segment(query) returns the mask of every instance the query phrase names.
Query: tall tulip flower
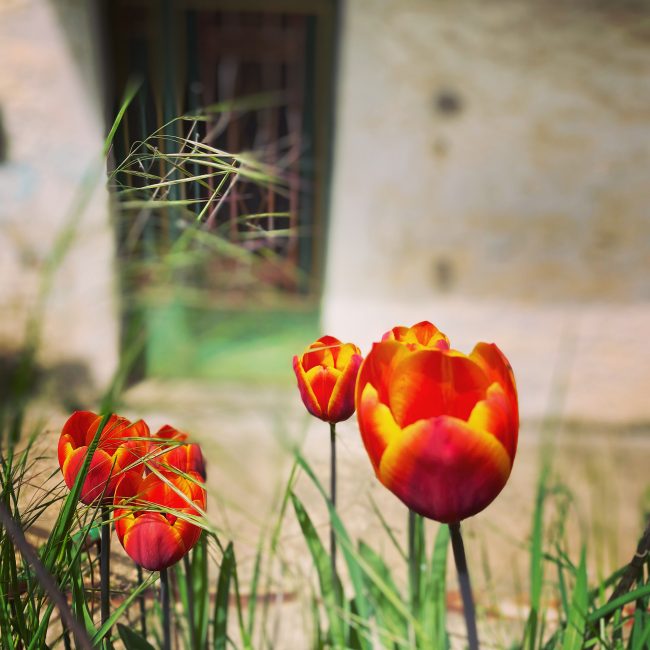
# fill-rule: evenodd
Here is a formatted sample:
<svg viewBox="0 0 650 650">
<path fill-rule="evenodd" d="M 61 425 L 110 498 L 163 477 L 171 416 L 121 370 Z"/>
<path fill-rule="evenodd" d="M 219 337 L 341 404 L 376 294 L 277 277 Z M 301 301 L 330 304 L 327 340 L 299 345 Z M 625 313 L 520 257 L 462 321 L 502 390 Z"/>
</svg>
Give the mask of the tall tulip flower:
<svg viewBox="0 0 650 650">
<path fill-rule="evenodd" d="M 122 417 L 111 415 L 104 426 L 96 449 L 91 459 L 89 469 L 81 491 L 80 501 L 88 505 L 103 494 L 105 499 L 111 499 L 120 474 L 144 456 L 147 450 L 147 442 L 139 439 L 149 437 L 149 429 L 143 421 L 133 423 Z M 66 485 L 71 489 L 87 455 L 88 449 L 102 421 L 102 417 L 90 411 L 77 411 L 66 421 L 61 432 L 58 445 L 58 460 Z"/>
<path fill-rule="evenodd" d="M 206 478 L 205 460 L 199 445 L 195 443 L 184 443 L 189 436 L 185 433 L 180 431 L 169 425 L 163 425 L 151 439 L 151 445 L 153 457 L 151 462 L 161 470 L 173 468 L 182 473 L 195 472 L 205 481 Z"/>
<path fill-rule="evenodd" d="M 300 357 L 294 355 L 293 366 L 302 400 L 310 414 L 330 424 L 330 498 L 332 505 L 336 507 L 336 449 L 335 424 L 351 417 L 355 410 L 354 389 L 359 369 L 363 360 L 359 348 L 351 343 L 343 343 L 333 336 L 323 336 L 309 346 Z M 330 553 L 332 572 L 336 572 L 336 542 L 333 527 L 330 527 Z"/>
<path fill-rule="evenodd" d="M 127 553 L 139 566 L 152 571 L 160 571 L 179 561 L 197 542 L 201 534 L 201 528 L 187 519 L 187 515 L 198 517 L 206 505 L 206 492 L 202 485 L 202 478 L 196 473 L 191 471 L 185 476 L 171 472 L 151 473 L 144 477 L 139 472 L 126 472 L 117 484 L 114 497 L 114 511 L 115 527 L 119 540 Z"/>
<path fill-rule="evenodd" d="M 378 479 L 415 513 L 450 525 L 454 553 L 461 583 L 471 649 L 478 647 L 471 592 L 460 532 L 460 521 L 481 511 L 495 499 L 508 480 L 516 452 L 519 420 L 517 394 L 513 372 L 506 358 L 494 344 L 478 343 L 469 355 L 450 349 L 447 338 L 429 323 L 421 323 L 411 328 L 395 328 L 373 347 L 360 369 L 355 394 L 358 421 L 363 441 Z"/>
<path fill-rule="evenodd" d="M 294 355 L 293 366 L 303 403 L 312 415 L 327 422 L 335 423 L 347 420 L 354 412 L 354 387 L 362 357 L 357 346 L 350 343 L 345 344 L 331 336 L 323 336 L 308 347 L 300 357 Z"/>
</svg>

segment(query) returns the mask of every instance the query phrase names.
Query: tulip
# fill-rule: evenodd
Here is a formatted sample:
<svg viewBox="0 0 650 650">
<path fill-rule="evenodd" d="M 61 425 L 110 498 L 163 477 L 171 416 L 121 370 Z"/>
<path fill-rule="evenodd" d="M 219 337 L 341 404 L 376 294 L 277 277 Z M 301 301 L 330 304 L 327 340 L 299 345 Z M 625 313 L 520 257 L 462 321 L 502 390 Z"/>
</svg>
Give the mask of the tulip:
<svg viewBox="0 0 650 650">
<path fill-rule="evenodd" d="M 354 412 L 354 386 L 362 359 L 360 351 L 356 345 L 349 343 L 344 344 L 335 337 L 323 336 L 308 347 L 300 357 L 294 355 L 293 366 L 302 400 L 308 411 L 317 418 L 332 423 L 340 422 L 348 419 Z"/>
<path fill-rule="evenodd" d="M 145 438 L 149 436 L 149 429 L 143 421 L 133 423 L 122 417 L 110 415 L 100 435 L 100 439 L 90 462 L 90 466 L 81 491 L 80 500 L 88 505 L 103 494 L 105 499 L 112 498 L 120 473 L 137 463 L 147 452 L 147 442 L 134 438 Z M 58 460 L 66 485 L 71 489 L 87 455 L 88 449 L 100 425 L 102 417 L 90 411 L 77 411 L 66 421 L 61 432 L 58 445 Z"/>
<path fill-rule="evenodd" d="M 336 508 L 336 461 L 335 424 L 348 419 L 355 412 L 354 389 L 362 358 L 359 348 L 351 343 L 344 344 L 333 336 L 323 336 L 308 347 L 301 357 L 293 356 L 293 366 L 302 400 L 309 413 L 330 424 L 330 499 L 332 506 Z M 336 571 L 336 543 L 334 529 L 330 526 L 330 557 L 333 575 Z"/>
<path fill-rule="evenodd" d="M 439 331 L 437 327 L 428 321 L 423 321 L 410 327 L 399 326 L 395 327 L 383 336 L 382 341 L 391 340 L 395 340 L 404 344 L 411 350 L 430 348 L 448 350 L 450 347 L 449 339 L 446 335 Z"/>
<path fill-rule="evenodd" d="M 124 474 L 116 486 L 114 498 L 114 519 L 117 536 L 128 555 L 140 566 L 151 571 L 161 571 L 176 563 L 198 542 L 202 528 L 188 520 L 187 516 L 199 517 L 206 506 L 206 492 L 202 485 L 202 477 L 192 470 L 185 476 L 173 472 L 151 473 L 144 477 L 138 472 L 132 471 Z"/>
<path fill-rule="evenodd" d="M 188 435 L 168 425 L 163 425 L 151 439 L 151 445 L 154 453 L 151 463 L 162 471 L 172 468 L 182 473 L 196 472 L 205 482 L 206 476 L 205 461 L 200 446 L 194 443 L 180 444 L 170 444 L 164 441 L 172 441 L 176 443 L 180 443 L 187 440 Z M 155 450 L 157 445 L 159 449 Z"/>
<path fill-rule="evenodd" d="M 406 345 L 395 338 L 375 344 L 360 370 L 356 388 L 357 417 L 363 441 L 378 479 L 410 508 L 417 513 L 440 522 L 455 523 L 479 512 L 489 505 L 504 487 L 509 476 L 516 451 L 518 430 L 517 394 L 512 370 L 506 358 L 494 344 L 479 343 L 469 355 L 439 346 L 432 348 Z"/>
</svg>

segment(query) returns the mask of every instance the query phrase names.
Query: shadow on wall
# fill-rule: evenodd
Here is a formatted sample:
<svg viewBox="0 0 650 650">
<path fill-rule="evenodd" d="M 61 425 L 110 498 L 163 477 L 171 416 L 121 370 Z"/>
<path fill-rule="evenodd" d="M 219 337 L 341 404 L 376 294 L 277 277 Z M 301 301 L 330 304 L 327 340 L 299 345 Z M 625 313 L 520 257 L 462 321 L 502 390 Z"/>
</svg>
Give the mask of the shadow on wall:
<svg viewBox="0 0 650 650">
<path fill-rule="evenodd" d="M 59 404 L 67 411 L 71 411 L 86 408 L 96 394 L 96 388 L 93 384 L 88 365 L 77 360 L 65 360 L 46 366 L 41 365 L 33 360 L 33 355 L 27 350 L 0 349 L 0 409 L 9 406 L 17 400 L 24 400 L 38 396 L 45 396 Z"/>
</svg>

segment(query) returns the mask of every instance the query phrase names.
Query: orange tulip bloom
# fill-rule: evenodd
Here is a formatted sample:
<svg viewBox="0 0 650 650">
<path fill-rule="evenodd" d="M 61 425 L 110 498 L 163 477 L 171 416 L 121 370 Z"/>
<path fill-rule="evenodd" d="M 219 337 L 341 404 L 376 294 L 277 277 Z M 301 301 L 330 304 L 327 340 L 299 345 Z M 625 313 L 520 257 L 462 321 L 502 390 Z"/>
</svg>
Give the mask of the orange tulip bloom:
<svg viewBox="0 0 650 650">
<path fill-rule="evenodd" d="M 360 369 L 356 390 L 357 417 L 363 441 L 378 479 L 410 508 L 419 514 L 444 523 L 453 523 L 478 513 L 490 504 L 506 484 L 516 452 L 519 425 L 517 394 L 512 370 L 506 358 L 494 344 L 479 343 L 468 356 L 439 344 L 432 348 L 405 344 L 396 339 L 376 343 Z"/>
<path fill-rule="evenodd" d="M 302 400 L 308 411 L 317 418 L 332 423 L 347 420 L 354 412 L 354 386 L 362 359 L 360 351 L 356 345 L 350 343 L 344 344 L 336 338 L 329 336 L 323 336 L 307 348 L 301 357 L 293 356 L 293 366 Z"/>
<path fill-rule="evenodd" d="M 102 431 L 98 445 L 90 462 L 90 466 L 82 488 L 80 499 L 83 503 L 89 504 L 103 494 L 105 498 L 112 498 L 120 473 L 131 466 L 144 456 L 147 450 L 147 443 L 142 440 L 132 440 L 131 438 L 149 437 L 149 429 L 143 421 L 133 423 L 122 417 L 111 415 Z M 86 457 L 88 449 L 99 427 L 102 417 L 90 411 L 77 411 L 66 421 L 61 432 L 58 445 L 58 460 L 66 485 L 71 489 Z"/>
<path fill-rule="evenodd" d="M 206 510 L 206 493 L 200 475 L 190 471 L 187 477 L 171 472 L 161 473 L 171 485 L 152 472 L 143 478 L 139 472 L 133 471 L 124 474 L 116 486 L 113 513 L 116 533 L 127 554 L 138 564 L 147 570 L 156 571 L 166 568 L 180 560 L 198 542 L 202 529 L 182 516 L 201 516 L 199 509 Z"/>
<path fill-rule="evenodd" d="M 204 480 L 206 479 L 205 461 L 200 446 L 194 443 L 180 444 L 171 445 L 165 441 L 181 442 L 187 440 L 187 434 L 165 424 L 151 439 L 153 457 L 151 462 L 157 466 L 159 470 L 174 468 L 184 473 L 195 472 Z"/>
<path fill-rule="evenodd" d="M 443 350 L 447 350 L 451 347 L 447 336 L 438 330 L 436 326 L 427 321 L 423 321 L 408 328 L 403 326 L 397 326 L 382 336 L 382 341 L 391 340 L 395 340 L 405 344 L 409 349 L 413 350 L 425 348 L 434 348 Z"/>
</svg>

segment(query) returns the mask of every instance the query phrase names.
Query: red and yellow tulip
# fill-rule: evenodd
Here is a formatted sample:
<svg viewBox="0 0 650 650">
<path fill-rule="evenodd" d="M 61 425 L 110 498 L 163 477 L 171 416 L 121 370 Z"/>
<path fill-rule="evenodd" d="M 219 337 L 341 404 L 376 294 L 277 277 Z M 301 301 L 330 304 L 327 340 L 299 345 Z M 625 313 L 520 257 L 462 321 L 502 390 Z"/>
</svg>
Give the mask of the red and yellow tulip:
<svg viewBox="0 0 650 650">
<path fill-rule="evenodd" d="M 196 472 L 204 481 L 206 477 L 205 461 L 200 446 L 195 443 L 180 444 L 187 440 L 188 435 L 169 425 L 163 425 L 151 439 L 152 458 L 151 462 L 161 470 L 173 468 L 182 473 Z"/>
<path fill-rule="evenodd" d="M 516 451 L 519 425 L 517 394 L 513 372 L 506 358 L 494 344 L 478 343 L 468 356 L 449 348 L 446 337 L 430 324 L 419 324 L 411 328 L 397 328 L 380 343 L 375 344 L 361 367 L 356 387 L 357 416 L 363 441 L 378 479 L 416 513 L 443 523 L 454 523 L 480 512 L 492 502 L 505 485 L 510 474 Z M 420 335 L 426 330 L 433 334 L 429 337 Z"/>
<path fill-rule="evenodd" d="M 422 321 L 410 327 L 398 326 L 383 335 L 382 341 L 391 340 L 395 340 L 404 344 L 411 350 L 430 348 L 445 350 L 449 350 L 450 346 L 448 337 L 443 333 L 439 331 L 437 327 L 428 321 Z"/>
<path fill-rule="evenodd" d="M 202 485 L 202 479 L 197 473 L 190 471 L 185 476 L 171 472 L 151 473 L 145 477 L 135 471 L 125 473 L 116 486 L 113 516 L 117 535 L 126 552 L 137 564 L 150 571 L 165 569 L 178 561 L 198 542 L 202 528 L 186 518 L 199 517 L 206 506 L 206 492 Z"/>
<path fill-rule="evenodd" d="M 293 366 L 302 400 L 308 411 L 317 418 L 332 423 L 347 420 L 354 412 L 354 386 L 362 359 L 360 351 L 356 345 L 349 343 L 343 343 L 333 336 L 323 336 L 308 347 L 300 357 L 294 355 Z"/>
<path fill-rule="evenodd" d="M 92 457 L 87 475 L 82 487 L 80 499 L 84 503 L 89 504 L 103 494 L 105 499 L 112 498 L 120 473 L 134 465 L 146 454 L 148 446 L 146 441 L 137 439 L 149 437 L 149 429 L 143 421 L 133 423 L 122 417 L 111 415 L 107 421 L 100 435 L 99 443 Z M 66 485 L 71 489 L 87 455 L 88 449 L 99 427 L 102 417 L 90 411 L 77 411 L 66 421 L 61 432 L 58 445 L 58 460 Z"/>
</svg>

